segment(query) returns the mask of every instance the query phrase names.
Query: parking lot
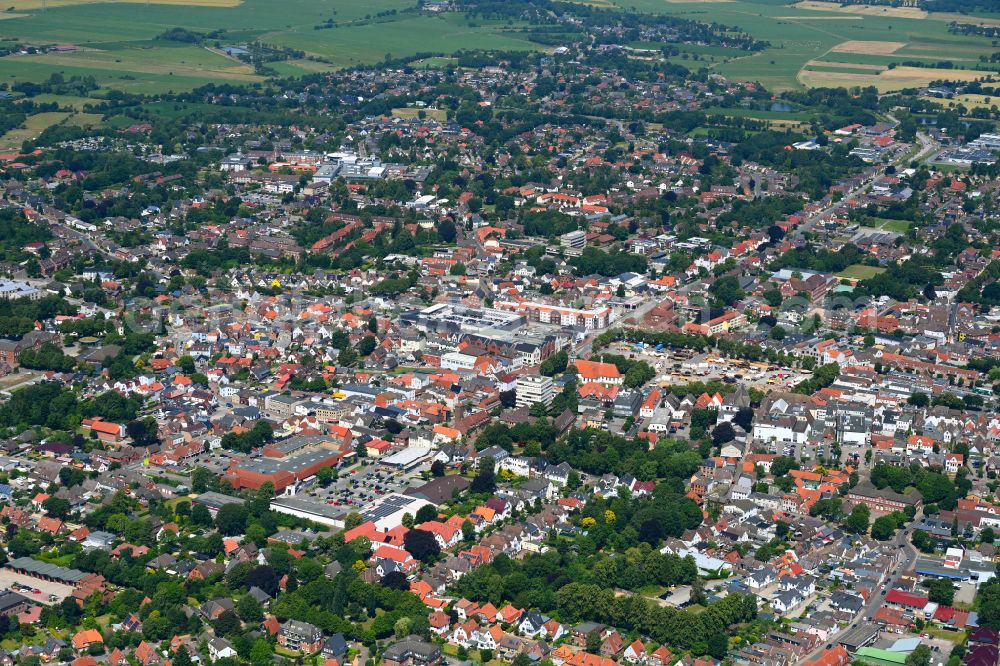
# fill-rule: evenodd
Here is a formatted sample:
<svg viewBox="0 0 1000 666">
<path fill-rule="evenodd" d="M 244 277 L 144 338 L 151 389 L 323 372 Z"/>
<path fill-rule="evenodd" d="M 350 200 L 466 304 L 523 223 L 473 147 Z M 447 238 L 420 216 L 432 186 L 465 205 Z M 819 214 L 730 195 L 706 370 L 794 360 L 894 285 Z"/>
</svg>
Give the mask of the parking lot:
<svg viewBox="0 0 1000 666">
<path fill-rule="evenodd" d="M 74 587 L 57 582 L 42 580 L 4 568 L 0 570 L 0 589 L 7 590 L 12 590 L 39 604 L 52 605 L 61 601 L 72 594 Z M 15 585 L 22 588 L 11 587 Z"/>
<path fill-rule="evenodd" d="M 381 467 L 377 463 L 340 470 L 337 479 L 324 488 L 314 483 L 299 491 L 298 496 L 306 496 L 313 500 L 337 506 L 343 506 L 352 510 L 363 511 L 385 494 L 401 493 L 407 488 L 422 483 L 419 471 L 423 466 L 412 472 L 404 472 Z"/>
</svg>

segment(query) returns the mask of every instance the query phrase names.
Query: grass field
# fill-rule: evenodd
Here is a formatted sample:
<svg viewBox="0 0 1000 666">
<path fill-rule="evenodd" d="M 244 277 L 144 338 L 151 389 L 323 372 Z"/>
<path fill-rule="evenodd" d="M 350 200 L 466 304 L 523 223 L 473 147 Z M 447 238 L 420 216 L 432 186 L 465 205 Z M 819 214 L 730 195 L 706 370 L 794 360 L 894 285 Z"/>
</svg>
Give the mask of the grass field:
<svg viewBox="0 0 1000 666">
<path fill-rule="evenodd" d="M 244 64 L 206 48 L 160 41 L 155 38 L 168 29 L 180 27 L 206 33 L 224 29 L 223 44 L 240 44 L 251 40 L 303 50 L 309 58 L 270 64 L 280 76 L 295 76 L 381 61 L 387 54 L 398 57 L 427 51 L 451 53 L 463 49 L 539 49 L 519 32 L 520 25 L 468 18 L 457 11 L 434 15 L 417 11 L 415 0 L 281 0 L 74 0 L 7 0 L 12 11 L 0 12 L 0 37 L 36 44 L 74 44 L 82 49 L 75 52 L 0 58 L 0 82 L 37 81 L 56 73 L 94 76 L 103 88 L 145 93 L 186 90 L 208 83 L 256 83 L 264 80 Z M 959 71 L 873 72 L 852 65 L 887 65 L 909 59 L 933 62 L 944 58 L 973 65 L 995 49 L 987 38 L 949 34 L 947 23 L 957 17 L 908 8 L 848 6 L 814 0 L 587 0 L 588 4 L 659 13 L 735 26 L 772 45 L 763 52 L 753 53 L 715 47 L 675 44 L 683 53 L 669 60 L 696 68 L 705 65 L 733 79 L 758 81 L 777 92 L 809 85 L 876 85 L 885 91 L 925 83 L 929 76 L 952 79 L 969 77 Z M 421 65 L 435 68 L 452 61 L 431 57 Z M 968 17 L 961 20 L 989 23 L 996 17 Z M 635 48 L 657 48 L 663 45 L 639 43 Z M 331 20 L 334 28 L 315 29 Z M 842 69 L 817 62 L 844 64 Z"/>
<path fill-rule="evenodd" d="M 33 115 L 28 117 L 23 126 L 9 131 L 0 138 L 0 152 L 9 152 L 19 149 L 24 142 L 35 138 L 43 131 L 51 126 L 64 121 L 73 114 L 66 112 L 47 112 Z"/>
<path fill-rule="evenodd" d="M 431 120 L 435 120 L 439 122 L 445 122 L 447 119 L 447 111 L 444 109 L 430 109 L 432 108 L 421 109 L 412 107 L 406 108 L 396 108 L 392 110 L 392 115 L 399 118 L 406 119 L 418 118 L 421 111 L 424 111 L 424 117 Z"/>
<path fill-rule="evenodd" d="M 251 83 L 265 80 L 244 64 L 206 48 L 157 40 L 157 36 L 176 26 L 200 32 L 226 31 L 221 44 L 240 44 L 252 40 L 301 50 L 322 61 L 305 59 L 271 63 L 280 76 L 295 76 L 379 61 L 387 55 L 403 56 L 425 51 L 451 52 L 475 48 L 526 50 L 539 48 L 519 35 L 517 26 L 478 20 L 473 24 L 460 14 L 430 15 L 416 11 L 414 0 L 373 0 L 363 3 L 346 0 L 166 0 L 155 2 L 93 2 L 89 0 L 47 0 L 48 11 L 40 11 L 42 0 L 9 0 L 18 11 L 0 23 L 0 39 L 15 39 L 36 44 L 75 44 L 80 51 L 0 58 L 0 82 L 45 79 L 54 72 L 94 76 L 102 87 L 138 92 L 181 91 L 209 83 Z M 319 30 L 315 27 L 332 19 L 334 28 Z M 380 18 L 373 15 L 392 10 L 398 13 Z"/>
<path fill-rule="evenodd" d="M 4 7 L 8 11 L 17 11 L 38 10 L 65 6 L 88 5 L 100 3 L 147 4 L 147 0 L 7 0 Z M 243 0 L 148 0 L 148 4 L 157 4 L 193 7 L 238 7 Z"/>
<path fill-rule="evenodd" d="M 863 280 L 873 277 L 885 271 L 885 268 L 875 267 L 859 264 L 855 264 L 848 267 L 844 270 L 836 274 L 836 277 L 844 279 Z"/>
<path fill-rule="evenodd" d="M 881 218 L 870 218 L 865 222 L 865 226 L 873 227 L 888 231 L 900 233 L 906 233 L 911 223 L 905 220 L 900 220 Z"/>
<path fill-rule="evenodd" d="M 773 0 L 736 0 L 720 3 L 649 0 L 613 0 L 617 6 L 638 11 L 665 13 L 694 20 L 711 21 L 738 27 L 759 39 L 768 41 L 772 47 L 757 53 L 736 52 L 724 61 L 709 65 L 722 74 L 735 79 L 758 81 L 774 91 L 794 89 L 809 85 L 875 85 L 887 91 L 897 90 L 907 85 L 919 85 L 928 79 L 913 72 L 899 73 L 884 78 L 869 76 L 858 68 L 837 77 L 834 72 L 812 74 L 805 69 L 811 61 L 831 61 L 864 65 L 887 65 L 905 60 L 925 60 L 932 63 L 944 59 L 976 63 L 981 55 L 990 55 L 996 50 L 987 38 L 949 34 L 948 25 L 956 16 L 929 13 L 913 8 L 842 6 L 833 2 Z M 967 78 L 967 73 L 926 70 L 937 78 Z M 996 17 L 962 17 L 963 22 L 992 22 Z"/>
</svg>

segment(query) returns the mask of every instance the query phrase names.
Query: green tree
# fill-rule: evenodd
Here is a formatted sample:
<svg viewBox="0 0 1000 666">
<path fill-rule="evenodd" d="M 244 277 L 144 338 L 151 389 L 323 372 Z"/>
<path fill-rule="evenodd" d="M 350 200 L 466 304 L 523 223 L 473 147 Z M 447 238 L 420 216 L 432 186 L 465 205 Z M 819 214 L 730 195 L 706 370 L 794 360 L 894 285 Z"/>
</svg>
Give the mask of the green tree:
<svg viewBox="0 0 1000 666">
<path fill-rule="evenodd" d="M 936 578 L 927 580 L 923 584 L 928 590 L 929 601 L 947 606 L 952 605 L 954 598 L 954 590 L 951 580 Z"/>
<path fill-rule="evenodd" d="M 930 648 L 925 644 L 921 643 L 905 658 L 905 666 L 930 666 L 932 654 Z"/>
<path fill-rule="evenodd" d="M 871 530 L 871 536 L 875 539 L 882 541 L 888 540 L 892 538 L 897 528 L 897 523 L 890 515 L 885 515 L 876 519 L 872 525 Z"/>
<path fill-rule="evenodd" d="M 853 533 L 860 534 L 867 532 L 870 520 L 870 510 L 868 506 L 864 504 L 857 504 L 852 510 L 845 523 L 845 528 Z"/>
<path fill-rule="evenodd" d="M 230 503 L 222 506 L 217 513 L 215 521 L 216 526 L 222 534 L 230 536 L 243 534 L 246 528 L 248 515 L 248 511 L 244 505 L 239 503 Z"/>
</svg>

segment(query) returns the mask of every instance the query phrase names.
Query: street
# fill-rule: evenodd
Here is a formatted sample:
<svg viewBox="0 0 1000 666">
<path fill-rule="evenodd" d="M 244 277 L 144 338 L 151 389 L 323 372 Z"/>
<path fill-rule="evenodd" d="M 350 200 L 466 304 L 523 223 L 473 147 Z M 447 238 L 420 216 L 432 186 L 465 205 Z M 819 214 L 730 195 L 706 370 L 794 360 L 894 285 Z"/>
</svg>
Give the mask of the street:
<svg viewBox="0 0 1000 666">
<path fill-rule="evenodd" d="M 882 606 L 885 601 L 885 594 L 891 590 L 902 574 L 908 571 L 913 565 L 917 557 L 917 553 L 910 542 L 912 527 L 899 531 L 894 542 L 903 555 L 900 562 L 886 580 L 883 588 L 872 595 L 853 622 L 839 632 L 824 645 L 820 646 L 806 657 L 803 661 L 810 661 L 816 659 L 825 652 L 828 646 L 832 647 L 837 644 L 837 637 L 857 627 L 860 623 L 869 621 Z"/>
</svg>

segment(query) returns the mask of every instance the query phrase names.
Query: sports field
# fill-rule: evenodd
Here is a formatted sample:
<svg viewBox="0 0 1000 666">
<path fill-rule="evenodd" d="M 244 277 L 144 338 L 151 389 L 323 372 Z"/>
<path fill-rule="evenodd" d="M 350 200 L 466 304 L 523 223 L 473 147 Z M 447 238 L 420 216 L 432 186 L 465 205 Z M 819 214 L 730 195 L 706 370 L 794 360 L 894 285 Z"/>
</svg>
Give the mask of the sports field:
<svg viewBox="0 0 1000 666">
<path fill-rule="evenodd" d="M 846 279 L 852 279 L 861 280 L 868 279 L 885 271 L 885 268 L 868 266 L 861 264 L 855 264 L 848 267 L 836 275 L 836 277 Z"/>
</svg>

